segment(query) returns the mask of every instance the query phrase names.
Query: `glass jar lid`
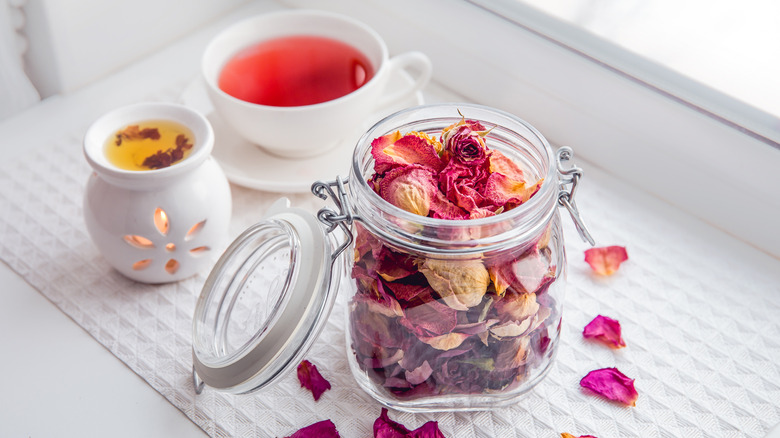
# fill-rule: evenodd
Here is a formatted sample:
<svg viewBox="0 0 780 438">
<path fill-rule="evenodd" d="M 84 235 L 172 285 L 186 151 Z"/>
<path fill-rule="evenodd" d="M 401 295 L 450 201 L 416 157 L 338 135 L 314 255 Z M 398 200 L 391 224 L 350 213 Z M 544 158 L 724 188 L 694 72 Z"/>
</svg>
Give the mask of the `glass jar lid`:
<svg viewBox="0 0 780 438">
<path fill-rule="evenodd" d="M 289 199 L 281 198 L 272 206 L 264 219 L 246 230 L 227 248 L 206 280 L 196 306 L 193 322 L 193 376 L 196 382 L 196 390 L 200 391 L 202 384 L 233 393 L 246 393 L 265 387 L 296 366 L 301 361 L 327 320 L 337 293 L 342 263 L 338 259 L 331 263 L 332 243 L 315 216 L 304 210 L 290 207 Z"/>
</svg>

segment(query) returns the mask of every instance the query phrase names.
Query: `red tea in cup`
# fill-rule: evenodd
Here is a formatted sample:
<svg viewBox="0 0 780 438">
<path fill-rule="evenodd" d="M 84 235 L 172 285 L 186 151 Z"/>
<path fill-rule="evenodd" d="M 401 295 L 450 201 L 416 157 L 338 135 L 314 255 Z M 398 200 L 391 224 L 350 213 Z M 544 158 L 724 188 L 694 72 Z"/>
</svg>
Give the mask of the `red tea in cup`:
<svg viewBox="0 0 780 438">
<path fill-rule="evenodd" d="M 218 82 L 219 88 L 230 95 L 244 101 L 263 105 L 285 107 L 312 105 L 336 99 L 357 90 L 373 77 L 374 69 L 366 56 L 349 44 L 326 37 L 300 35 L 271 39 L 246 48 L 234 55 L 225 65 L 219 75 Z"/>
</svg>

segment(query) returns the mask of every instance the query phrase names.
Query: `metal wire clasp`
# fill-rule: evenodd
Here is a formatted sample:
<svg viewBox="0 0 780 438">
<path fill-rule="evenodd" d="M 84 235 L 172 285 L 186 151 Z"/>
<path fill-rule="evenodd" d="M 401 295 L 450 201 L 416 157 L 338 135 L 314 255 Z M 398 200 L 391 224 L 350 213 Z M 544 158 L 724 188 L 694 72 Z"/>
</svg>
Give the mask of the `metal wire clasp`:
<svg viewBox="0 0 780 438">
<path fill-rule="evenodd" d="M 349 227 L 356 220 L 360 220 L 360 217 L 352 214 L 352 209 L 347 195 L 345 186 L 349 180 L 348 178 L 343 179 L 338 175 L 336 180 L 327 182 L 319 181 L 313 183 L 311 189 L 312 193 L 321 199 L 326 200 L 330 197 L 338 210 L 335 210 L 329 207 L 324 207 L 318 211 L 317 216 L 320 222 L 327 226 L 327 234 L 339 227 L 345 235 L 345 241 L 331 254 L 331 260 L 335 261 L 338 256 L 353 242 L 353 237 Z"/>
<path fill-rule="evenodd" d="M 583 173 L 582 169 L 576 166 L 566 169 L 562 164 L 573 157 L 573 150 L 567 146 L 563 146 L 557 150 L 557 170 L 561 176 L 560 187 L 560 191 L 558 197 L 558 203 L 566 208 L 570 214 L 577 230 L 581 238 L 592 246 L 594 246 L 595 242 L 583 221 L 576 205 L 574 198 L 579 179 L 582 177 Z"/>
</svg>

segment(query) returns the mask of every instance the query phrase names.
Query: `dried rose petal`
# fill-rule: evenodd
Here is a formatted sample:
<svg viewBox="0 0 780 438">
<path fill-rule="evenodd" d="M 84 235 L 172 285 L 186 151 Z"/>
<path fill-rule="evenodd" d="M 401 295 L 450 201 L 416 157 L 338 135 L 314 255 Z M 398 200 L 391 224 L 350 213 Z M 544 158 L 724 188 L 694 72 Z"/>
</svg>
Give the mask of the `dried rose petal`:
<svg viewBox="0 0 780 438">
<path fill-rule="evenodd" d="M 405 375 L 406 381 L 412 385 L 416 385 L 420 384 L 428 379 L 432 375 L 433 370 L 426 359 L 421 366 L 413 370 L 407 371 L 406 370 Z"/>
<path fill-rule="evenodd" d="M 507 157 L 497 150 L 492 150 L 489 159 L 489 168 L 491 173 L 498 173 L 512 180 L 520 182 L 525 182 L 524 174 L 521 168 L 512 160 Z"/>
<path fill-rule="evenodd" d="M 372 155 L 375 160 L 375 173 L 382 174 L 393 168 L 400 166 L 418 165 L 435 172 L 440 171 L 444 164 L 436 151 L 436 147 L 427 136 L 423 137 L 413 133 L 402 136 L 399 131 L 375 139 L 372 143 Z"/>
<path fill-rule="evenodd" d="M 508 294 L 501 299 L 496 300 L 494 306 L 498 318 L 503 322 L 514 321 L 522 321 L 534 315 L 539 311 L 540 307 L 535 294 L 531 293 L 524 293 L 520 294 Z"/>
<path fill-rule="evenodd" d="M 438 423 L 434 421 L 430 421 L 424 424 L 419 428 L 411 431 L 401 424 L 389 419 L 387 408 L 382 408 L 381 414 L 374 424 L 373 428 L 374 434 L 374 438 L 446 438 L 438 427 Z"/>
<path fill-rule="evenodd" d="M 529 184 L 524 181 L 520 181 L 514 180 L 500 173 L 492 173 L 488 178 L 485 185 L 484 196 L 488 201 L 497 206 L 505 206 L 512 208 L 525 202 L 539 190 L 543 182 L 543 178 L 534 183 Z"/>
<path fill-rule="evenodd" d="M 460 346 L 471 335 L 463 333 L 456 333 L 454 332 L 443 335 L 431 337 L 419 337 L 420 340 L 425 343 L 438 350 L 446 351 L 454 349 Z"/>
<path fill-rule="evenodd" d="M 320 374 L 315 365 L 307 360 L 303 360 L 297 368 L 297 375 L 300 382 L 301 386 L 306 388 L 312 391 L 315 401 L 317 401 L 326 390 L 331 389 L 330 383 L 324 378 Z"/>
<path fill-rule="evenodd" d="M 331 420 L 324 420 L 303 428 L 294 433 L 290 436 L 285 438 L 341 438 L 334 424 Z"/>
<path fill-rule="evenodd" d="M 417 269 L 414 265 L 414 261 L 412 257 L 407 254 L 389 250 L 386 246 L 383 246 L 374 254 L 377 264 L 375 268 L 376 273 L 385 280 L 391 282 L 407 277 L 416 273 Z"/>
<path fill-rule="evenodd" d="M 504 370 L 515 369 L 523 365 L 527 362 L 529 350 L 530 337 L 525 336 L 507 339 L 499 342 L 499 348 L 496 354 L 495 361 L 495 368 L 499 370 Z"/>
<path fill-rule="evenodd" d="M 464 210 L 453 203 L 448 199 L 445 196 L 441 191 L 437 191 L 435 198 L 432 201 L 430 207 L 430 216 L 435 218 L 451 220 L 456 219 L 465 219 L 469 217 L 469 214 Z"/>
<path fill-rule="evenodd" d="M 505 293 L 507 289 L 511 285 L 514 280 L 514 276 L 511 270 L 511 265 L 508 263 L 499 263 L 499 264 L 488 267 L 489 275 L 498 296 L 502 297 Z"/>
<path fill-rule="evenodd" d="M 422 294 L 427 292 L 426 297 L 430 297 L 431 288 L 425 284 L 411 283 L 407 284 L 403 282 L 393 282 L 386 284 L 387 288 L 393 292 L 397 299 L 407 301 L 409 301 Z"/>
<path fill-rule="evenodd" d="M 563 432 L 565 433 L 561 433 L 561 438 L 597 438 L 597 437 L 590 435 L 584 435 L 577 437 L 571 434 L 567 433 Z"/>
<path fill-rule="evenodd" d="M 396 348 L 402 346 L 404 339 L 404 333 L 406 329 L 398 323 L 398 318 L 385 316 L 381 313 L 373 311 L 371 307 L 362 302 L 354 299 L 350 306 L 351 310 L 351 315 L 350 319 L 352 324 L 353 336 L 360 340 L 360 342 L 375 348 Z"/>
<path fill-rule="evenodd" d="M 354 260 L 357 261 L 361 259 L 364 255 L 370 251 L 373 253 L 378 253 L 382 246 L 380 242 L 374 234 L 366 230 L 360 222 L 355 222 L 355 238 L 354 245 L 355 251 Z"/>
<path fill-rule="evenodd" d="M 621 263 L 628 259 L 627 253 L 625 247 L 619 246 L 610 246 L 608 247 L 592 248 L 585 251 L 585 260 L 597 274 L 607 276 L 614 274 L 618 269 Z"/>
<path fill-rule="evenodd" d="M 634 387 L 634 379 L 630 379 L 616 368 L 605 368 L 592 371 L 582 378 L 580 382 L 581 386 L 609 399 L 626 405 L 635 406 L 638 394 Z"/>
<path fill-rule="evenodd" d="M 406 166 L 390 170 L 379 184 L 379 195 L 389 203 L 406 211 L 423 216 L 428 216 L 430 206 L 438 191 L 436 182 L 430 170 L 416 166 Z"/>
<path fill-rule="evenodd" d="M 512 272 L 516 281 L 513 285 L 520 290 L 530 293 L 541 293 L 540 289 L 546 285 L 555 278 L 555 266 L 551 262 L 548 256 L 539 251 L 535 251 L 512 263 L 511 268 Z"/>
<path fill-rule="evenodd" d="M 488 272 L 481 260 L 448 260 L 426 259 L 419 268 L 428 281 L 430 285 L 442 298 L 447 305 L 457 310 L 466 310 L 480 303 L 487 290 L 490 280 Z"/>
<path fill-rule="evenodd" d="M 438 176 L 439 188 L 449 201 L 469 212 L 477 208 L 482 207 L 485 202 L 485 197 L 481 194 L 484 183 L 489 177 L 489 169 L 487 161 L 480 165 L 466 165 L 457 160 L 450 160 L 445 167 L 439 172 Z"/>
<path fill-rule="evenodd" d="M 424 295 L 418 300 L 404 309 L 404 316 L 399 322 L 406 327 L 418 337 L 428 337 L 437 336 L 449 333 L 454 329 L 457 324 L 457 311 L 431 298 L 430 293 L 430 288 L 427 288 Z"/>
<path fill-rule="evenodd" d="M 621 327 L 619 321 L 600 315 L 599 315 L 584 327 L 583 334 L 584 338 L 594 338 L 604 343 L 614 349 L 618 349 L 626 346 L 626 345 L 621 335 Z"/>
<path fill-rule="evenodd" d="M 355 296 L 354 301 L 356 303 L 360 303 L 365 304 L 370 312 L 378 313 L 386 317 L 394 317 L 403 316 L 403 309 L 398 302 L 398 301 L 391 297 L 387 296 L 385 300 L 372 295 L 360 294 Z"/>
<path fill-rule="evenodd" d="M 491 334 L 499 338 L 512 337 L 517 337 L 527 332 L 531 327 L 533 320 L 531 317 L 524 320 L 517 322 L 512 321 L 496 325 L 490 329 Z"/>
</svg>

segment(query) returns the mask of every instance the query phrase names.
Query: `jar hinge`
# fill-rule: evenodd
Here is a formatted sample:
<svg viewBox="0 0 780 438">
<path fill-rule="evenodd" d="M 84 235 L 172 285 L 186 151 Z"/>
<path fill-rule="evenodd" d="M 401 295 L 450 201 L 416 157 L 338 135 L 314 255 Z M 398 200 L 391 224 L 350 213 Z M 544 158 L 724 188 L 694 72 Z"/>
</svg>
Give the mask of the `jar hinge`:
<svg viewBox="0 0 780 438">
<path fill-rule="evenodd" d="M 328 207 L 324 207 L 318 211 L 317 217 L 321 222 L 327 226 L 327 233 L 331 232 L 338 227 L 342 230 L 345 235 L 345 240 L 331 255 L 331 260 L 335 261 L 339 256 L 354 240 L 349 228 L 354 220 L 360 220 L 359 216 L 352 214 L 352 210 L 346 190 L 345 186 L 349 180 L 348 178 L 343 179 L 338 175 L 336 180 L 327 182 L 318 181 L 313 184 L 311 190 L 313 194 L 324 200 L 331 199 L 336 206 L 337 210 Z"/>
<path fill-rule="evenodd" d="M 563 146 L 557 150 L 557 170 L 561 176 L 560 185 L 560 191 L 558 197 L 558 203 L 567 209 L 581 238 L 592 246 L 596 243 L 583 221 L 574 200 L 574 197 L 579 180 L 582 176 L 583 172 L 581 168 L 574 166 L 568 169 L 564 168 L 563 163 L 569 160 L 573 157 L 573 150 L 567 146 Z"/>
</svg>

